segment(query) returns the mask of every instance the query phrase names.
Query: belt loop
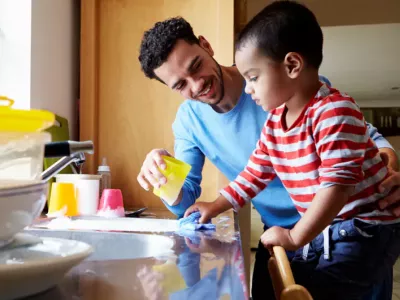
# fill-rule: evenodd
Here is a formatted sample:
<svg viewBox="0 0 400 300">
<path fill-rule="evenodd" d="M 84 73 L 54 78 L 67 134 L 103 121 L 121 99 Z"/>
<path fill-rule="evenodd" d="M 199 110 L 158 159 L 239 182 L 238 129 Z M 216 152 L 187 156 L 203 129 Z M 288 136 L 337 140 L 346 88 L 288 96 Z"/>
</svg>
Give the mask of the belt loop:
<svg viewBox="0 0 400 300">
<path fill-rule="evenodd" d="M 310 246 L 310 243 L 306 244 L 303 248 L 303 255 L 302 253 L 303 260 L 307 260 L 307 258 Z"/>
<path fill-rule="evenodd" d="M 330 242 L 329 231 L 330 225 L 323 230 L 324 246 L 324 258 L 325 260 L 329 260 L 330 258 Z"/>
</svg>

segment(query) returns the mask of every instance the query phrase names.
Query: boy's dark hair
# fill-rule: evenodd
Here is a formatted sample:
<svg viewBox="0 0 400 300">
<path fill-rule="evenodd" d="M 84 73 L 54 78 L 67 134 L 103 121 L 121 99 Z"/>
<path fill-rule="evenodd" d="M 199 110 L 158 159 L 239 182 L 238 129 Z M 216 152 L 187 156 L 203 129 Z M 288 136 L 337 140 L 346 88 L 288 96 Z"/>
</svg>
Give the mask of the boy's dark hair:
<svg viewBox="0 0 400 300">
<path fill-rule="evenodd" d="M 236 45 L 236 50 L 240 50 L 247 42 L 254 42 L 256 47 L 260 49 L 263 54 L 275 61 L 282 62 L 288 52 L 296 52 L 303 56 L 307 64 L 318 69 L 322 61 L 323 35 L 322 31 L 314 14 L 308 8 L 301 4 L 294 1 L 287 1 L 277 1 L 267 6 L 250 21 L 239 35 Z"/>
<path fill-rule="evenodd" d="M 155 74 L 154 70 L 162 65 L 168 58 L 178 40 L 182 39 L 192 45 L 200 43 L 198 39 L 194 34 L 192 27 L 186 20 L 180 17 L 175 17 L 156 23 L 154 27 L 145 32 L 143 36 L 140 48 L 139 60 L 141 65 L 142 70 L 147 77 L 151 79 L 155 78 L 161 81 Z"/>
</svg>

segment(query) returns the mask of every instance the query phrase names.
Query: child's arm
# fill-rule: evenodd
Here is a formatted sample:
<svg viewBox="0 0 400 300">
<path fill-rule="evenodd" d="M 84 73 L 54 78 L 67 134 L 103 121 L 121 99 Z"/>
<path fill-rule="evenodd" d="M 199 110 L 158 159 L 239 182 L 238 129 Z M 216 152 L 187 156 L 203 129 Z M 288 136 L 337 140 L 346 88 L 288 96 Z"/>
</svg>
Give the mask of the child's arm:
<svg viewBox="0 0 400 300">
<path fill-rule="evenodd" d="M 211 202 L 198 202 L 188 208 L 185 213 L 184 217 L 188 216 L 192 213 L 196 211 L 200 212 L 201 216 L 199 220 L 199 223 L 203 224 L 207 222 L 211 219 L 217 216 L 221 213 L 226 211 L 232 208 L 233 206 L 232 205 L 224 196 L 220 195 L 215 201 Z"/>
<path fill-rule="evenodd" d="M 266 128 L 265 125 L 256 148 L 251 155 L 247 165 L 244 170 L 238 175 L 236 179 L 220 192 L 222 194 L 213 202 L 199 202 L 188 208 L 188 209 L 185 213 L 185 217 L 196 211 L 200 211 L 202 216 L 199 222 L 202 223 L 206 222 L 210 219 L 231 208 L 233 208 L 237 211 L 266 187 L 268 183 L 276 177 L 276 174 L 270 161 L 266 145 L 265 145 L 267 137 L 265 133 Z"/>
<path fill-rule="evenodd" d="M 353 186 L 336 185 L 318 191 L 311 205 L 292 230 L 279 227 L 273 227 L 264 232 L 261 237 L 261 241 L 265 247 L 270 248 L 273 246 L 281 246 L 288 250 L 294 251 L 310 242 L 332 222 L 346 203 L 354 188 Z"/>
<path fill-rule="evenodd" d="M 291 231 L 290 234 L 293 241 L 296 246 L 300 247 L 310 242 L 330 224 L 331 224 L 334 218 L 338 215 L 340 211 L 347 202 L 354 189 L 353 186 L 336 185 L 319 190 L 313 200 L 313 202 L 307 211 Z"/>
</svg>

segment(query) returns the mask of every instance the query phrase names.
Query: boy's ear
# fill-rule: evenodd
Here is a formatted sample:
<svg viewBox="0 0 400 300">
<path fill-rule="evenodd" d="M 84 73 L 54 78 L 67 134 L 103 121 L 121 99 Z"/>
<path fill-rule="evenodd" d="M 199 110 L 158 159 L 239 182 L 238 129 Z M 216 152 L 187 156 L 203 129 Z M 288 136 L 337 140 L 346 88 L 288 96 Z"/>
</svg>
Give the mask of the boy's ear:
<svg viewBox="0 0 400 300">
<path fill-rule="evenodd" d="M 210 56 L 214 56 L 214 52 L 212 48 L 210 43 L 209 43 L 205 37 L 200 35 L 198 38 L 199 39 L 199 43 L 200 47 L 204 49 Z"/>
<path fill-rule="evenodd" d="M 299 53 L 295 52 L 291 52 L 287 53 L 284 59 L 284 63 L 286 72 L 288 76 L 292 79 L 293 79 L 297 78 L 304 67 L 304 60 L 303 58 Z"/>
</svg>

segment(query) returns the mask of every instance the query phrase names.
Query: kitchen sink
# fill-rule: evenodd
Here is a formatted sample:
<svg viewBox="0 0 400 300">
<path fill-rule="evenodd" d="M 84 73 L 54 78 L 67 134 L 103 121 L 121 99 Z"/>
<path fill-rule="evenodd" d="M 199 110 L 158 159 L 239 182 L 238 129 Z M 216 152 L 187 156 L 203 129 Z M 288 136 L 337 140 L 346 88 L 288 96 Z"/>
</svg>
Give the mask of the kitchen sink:
<svg viewBox="0 0 400 300">
<path fill-rule="evenodd" d="M 111 232 L 82 231 L 70 230 L 29 229 L 27 228 L 24 232 L 41 237 L 49 237 L 76 240 L 88 243 L 94 248 L 94 253 L 86 260 L 118 260 L 165 256 L 173 253 L 172 248 L 174 244 L 174 240 L 171 237 L 154 234 L 129 233 Z"/>
</svg>

